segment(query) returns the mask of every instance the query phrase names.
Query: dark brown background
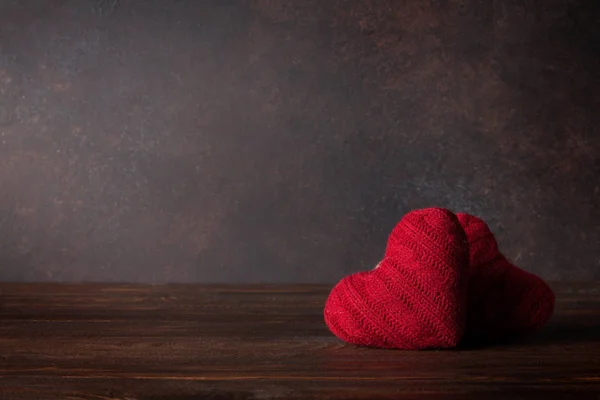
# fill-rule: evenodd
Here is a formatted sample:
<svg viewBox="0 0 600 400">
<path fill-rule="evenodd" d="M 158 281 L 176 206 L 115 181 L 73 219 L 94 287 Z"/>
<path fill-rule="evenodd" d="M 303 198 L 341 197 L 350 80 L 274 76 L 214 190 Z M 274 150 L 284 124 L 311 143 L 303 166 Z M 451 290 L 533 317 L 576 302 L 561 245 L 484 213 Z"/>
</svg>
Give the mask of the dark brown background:
<svg viewBox="0 0 600 400">
<path fill-rule="evenodd" d="M 600 279 L 600 97 L 600 1 L 433 1 L 120 0 L 103 1 L 63 0 L 0 0 L 0 281 L 258 282 L 334 282 L 344 274 L 373 266 L 383 252 L 386 236 L 398 219 L 410 209 L 436 205 L 477 214 L 489 222 L 506 254 L 526 269 L 553 280 Z"/>
</svg>

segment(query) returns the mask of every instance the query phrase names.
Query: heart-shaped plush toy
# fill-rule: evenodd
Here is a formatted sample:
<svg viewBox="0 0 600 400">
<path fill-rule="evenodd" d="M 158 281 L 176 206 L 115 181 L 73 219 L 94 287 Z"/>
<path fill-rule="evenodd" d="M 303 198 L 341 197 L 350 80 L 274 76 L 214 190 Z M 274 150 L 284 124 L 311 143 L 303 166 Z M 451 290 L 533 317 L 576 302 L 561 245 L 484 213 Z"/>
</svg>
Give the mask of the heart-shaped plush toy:
<svg viewBox="0 0 600 400">
<path fill-rule="evenodd" d="M 393 251 L 381 261 L 374 270 L 356 273 L 342 279 L 332 290 L 327 300 L 324 312 L 325 322 L 334 335 L 351 344 L 384 348 L 409 349 L 447 348 L 457 346 L 464 334 L 466 318 L 466 309 L 468 250 L 465 234 L 456 216 L 450 211 L 440 208 L 430 208 L 413 211 L 405 215 L 394 229 L 392 243 Z"/>
<path fill-rule="evenodd" d="M 495 237 L 485 222 L 477 217 L 459 212 L 457 216 L 466 234 L 470 250 L 470 258 L 467 329 L 469 338 L 479 341 L 501 340 L 539 330 L 550 318 L 554 310 L 555 296 L 550 287 L 539 277 L 515 266 L 500 252 Z"/>
</svg>

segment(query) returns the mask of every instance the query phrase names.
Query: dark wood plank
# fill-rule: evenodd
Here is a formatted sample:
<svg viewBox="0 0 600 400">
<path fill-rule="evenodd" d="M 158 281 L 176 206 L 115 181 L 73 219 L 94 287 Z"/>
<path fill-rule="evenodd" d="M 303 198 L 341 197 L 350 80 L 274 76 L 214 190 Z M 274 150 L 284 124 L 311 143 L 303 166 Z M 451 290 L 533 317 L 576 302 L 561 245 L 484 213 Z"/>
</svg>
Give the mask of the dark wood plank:
<svg viewBox="0 0 600 400">
<path fill-rule="evenodd" d="M 558 295 L 557 311 L 547 327 L 537 335 L 519 342 L 487 347 L 442 351 L 409 352 L 359 348 L 342 343 L 330 334 L 323 322 L 322 308 L 330 287 L 314 285 L 242 286 L 221 285 L 215 286 L 182 285 L 152 286 L 113 285 L 0 284 L 0 399 L 120 399 L 138 400 L 247 399 L 387 399 L 410 398 L 600 398 L 600 283 L 575 284 L 554 285 Z"/>
</svg>

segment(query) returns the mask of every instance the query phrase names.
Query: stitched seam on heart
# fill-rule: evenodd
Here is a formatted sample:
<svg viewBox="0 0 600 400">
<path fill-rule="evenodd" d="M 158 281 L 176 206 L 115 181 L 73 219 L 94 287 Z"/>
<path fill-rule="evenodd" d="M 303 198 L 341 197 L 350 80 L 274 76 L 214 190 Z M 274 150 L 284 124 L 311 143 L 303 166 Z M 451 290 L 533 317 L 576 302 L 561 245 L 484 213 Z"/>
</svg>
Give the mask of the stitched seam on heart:
<svg viewBox="0 0 600 400">
<path fill-rule="evenodd" d="M 358 293 L 355 287 L 351 285 L 349 281 L 346 281 L 345 283 L 349 293 L 356 309 L 360 312 L 364 319 L 369 320 L 372 330 L 385 340 L 384 341 L 390 346 L 393 346 L 393 343 L 397 343 L 393 339 L 379 329 L 378 326 L 382 325 L 386 325 L 390 328 L 394 328 L 387 324 L 381 324 L 379 325 L 372 320 L 367 314 L 362 311 L 363 308 L 370 310 L 374 310 L 376 308 L 373 305 L 361 296 Z M 360 303 L 367 307 L 360 307 L 359 305 Z M 401 340 L 399 341 L 406 342 L 401 338 L 397 338 Z M 413 344 L 409 342 L 409 344 Z"/>
<path fill-rule="evenodd" d="M 388 280 L 390 285 L 394 285 L 393 287 L 385 286 L 390 290 L 396 293 L 400 292 L 410 294 L 413 300 L 420 300 L 415 302 L 417 304 L 422 304 L 424 299 L 428 297 L 423 291 L 421 287 L 417 288 L 413 286 L 407 286 L 402 282 L 405 280 L 409 280 L 401 270 L 400 265 L 394 264 L 393 269 L 405 279 L 393 279 L 396 277 L 391 277 Z M 425 307 L 425 312 L 416 313 L 419 317 L 423 319 L 432 330 L 435 338 L 441 341 L 447 341 L 448 337 L 440 335 L 439 325 L 433 322 L 431 315 L 446 315 L 445 310 L 440 310 L 440 313 L 435 313 L 427 307 Z M 446 330 L 458 331 L 458 326 L 448 326 L 444 318 L 437 319 Z M 448 304 L 444 303 L 444 309 L 450 308 Z M 400 290 L 396 285 L 397 285 L 401 286 Z M 415 294 L 416 291 L 421 293 Z"/>
</svg>

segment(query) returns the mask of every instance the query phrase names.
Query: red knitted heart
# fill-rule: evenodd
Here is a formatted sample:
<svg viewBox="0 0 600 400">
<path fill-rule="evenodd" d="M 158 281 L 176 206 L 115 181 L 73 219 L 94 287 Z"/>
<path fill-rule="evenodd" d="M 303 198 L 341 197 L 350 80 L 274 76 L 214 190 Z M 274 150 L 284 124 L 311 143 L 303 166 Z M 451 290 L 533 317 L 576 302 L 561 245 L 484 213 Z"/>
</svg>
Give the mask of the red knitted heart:
<svg viewBox="0 0 600 400">
<path fill-rule="evenodd" d="M 539 277 L 523 270 L 512 264 L 499 250 L 494 236 L 485 222 L 471 215 L 460 213 L 457 216 L 467 236 L 470 250 L 470 273 L 468 295 L 468 317 L 467 326 L 469 338 L 480 340 L 496 340 L 538 330 L 548 321 L 554 311 L 555 295 L 548 285 Z"/>
<path fill-rule="evenodd" d="M 356 273 L 344 278 L 334 287 L 327 300 L 324 313 L 325 321 L 331 332 L 348 343 L 373 347 L 407 349 L 446 348 L 456 346 L 462 337 L 465 325 L 466 281 L 464 277 L 468 263 L 468 249 L 463 231 L 455 215 L 444 209 L 433 208 L 413 211 L 403 217 L 394 230 L 395 241 L 394 254 L 385 258 L 374 270 Z"/>
</svg>

